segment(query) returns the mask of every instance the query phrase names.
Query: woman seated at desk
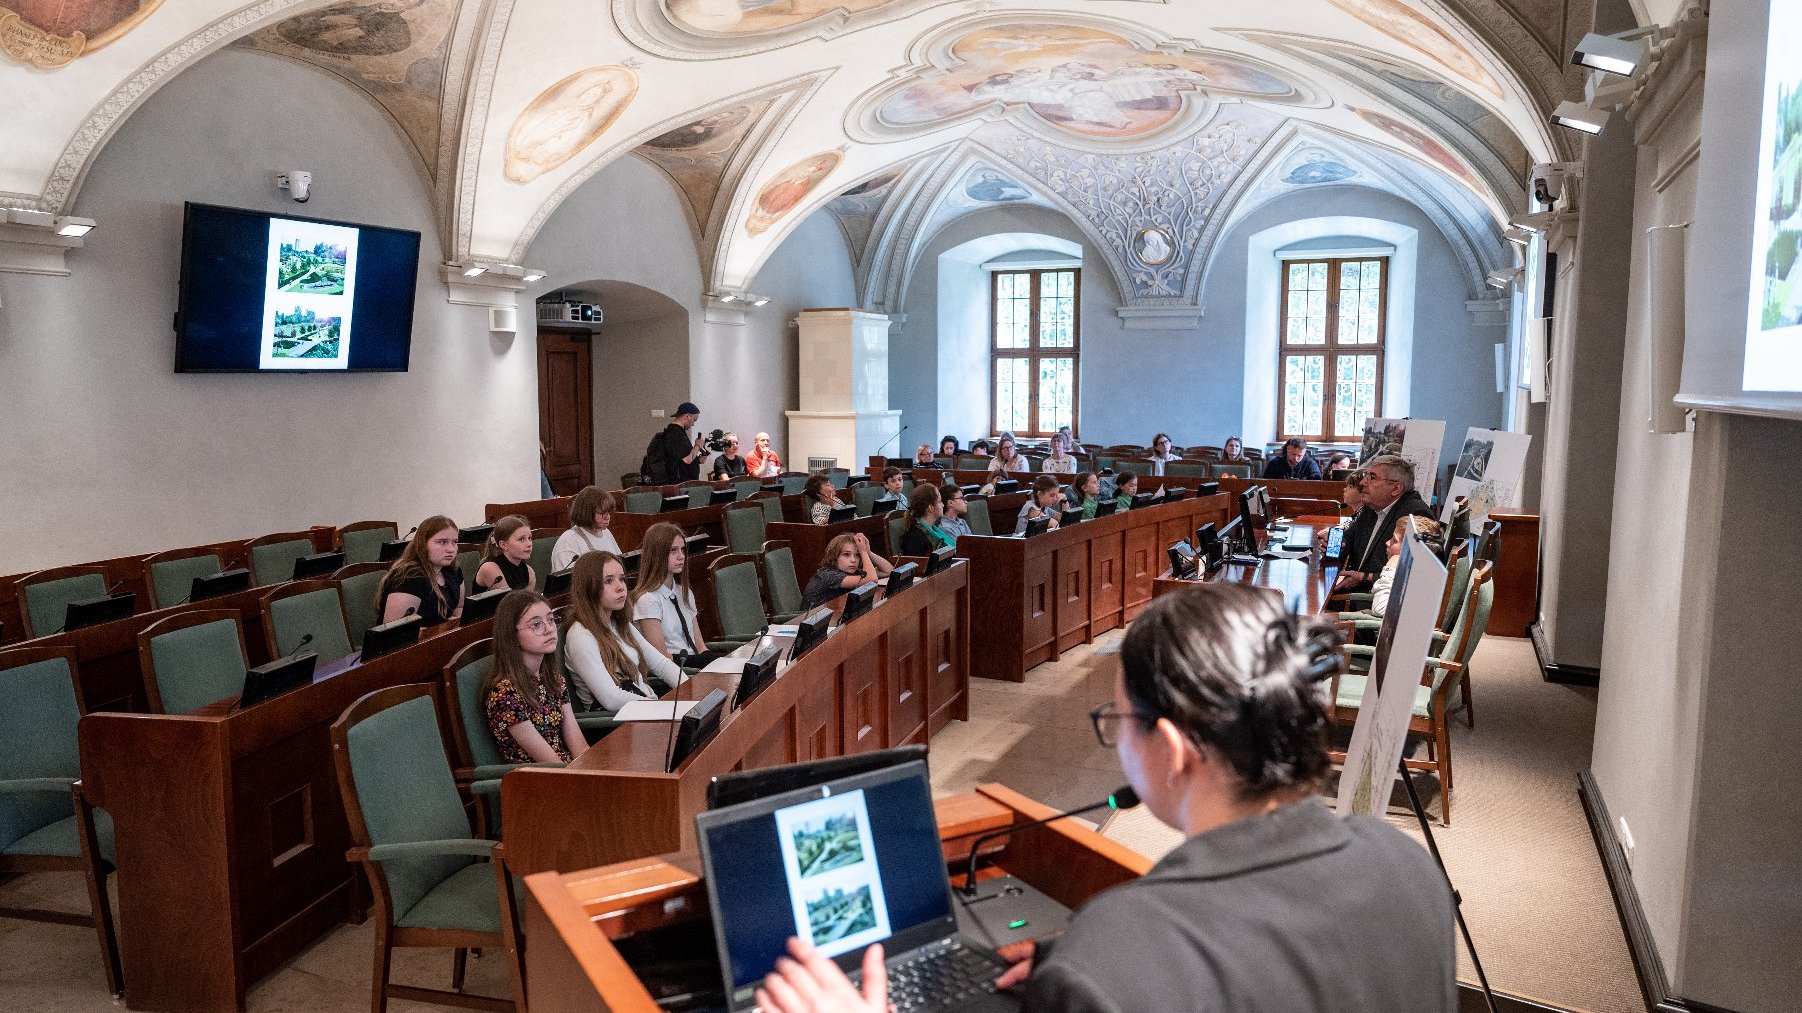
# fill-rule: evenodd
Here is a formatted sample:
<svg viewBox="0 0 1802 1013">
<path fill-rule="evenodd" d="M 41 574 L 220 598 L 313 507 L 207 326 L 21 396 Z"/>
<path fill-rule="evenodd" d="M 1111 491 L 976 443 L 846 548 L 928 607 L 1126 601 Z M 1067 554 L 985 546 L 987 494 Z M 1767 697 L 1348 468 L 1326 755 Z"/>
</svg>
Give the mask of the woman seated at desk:
<svg viewBox="0 0 1802 1013">
<path fill-rule="evenodd" d="M 656 699 L 662 691 L 651 682 L 654 677 L 666 688 L 678 685 L 684 677 L 680 668 L 647 640 L 642 632 L 630 623 L 628 609 L 629 590 L 621 558 L 611 552 L 593 552 L 578 558 L 571 576 L 571 601 L 573 620 L 568 629 L 564 652 L 567 663 L 571 694 L 578 709 L 616 711 L 632 700 Z"/>
<path fill-rule="evenodd" d="M 475 576 L 477 593 L 505 586 L 511 590 L 533 589 L 536 585 L 536 575 L 529 563 L 533 548 L 532 530 L 526 518 L 516 515 L 509 515 L 497 520 L 484 546 L 482 563 Z"/>
<path fill-rule="evenodd" d="M 815 473 L 808 478 L 803 490 L 804 501 L 807 506 L 811 523 L 818 525 L 828 524 L 832 510 L 840 506 L 836 487 L 826 473 Z"/>
<path fill-rule="evenodd" d="M 570 507 L 571 527 L 559 536 L 552 549 L 550 566 L 553 571 L 560 571 L 573 565 L 581 555 L 591 552 L 609 552 L 620 556 L 621 550 L 610 529 L 611 514 L 617 507 L 612 495 L 591 484 L 579 491 L 572 500 Z"/>
<path fill-rule="evenodd" d="M 1169 463 L 1180 459 L 1178 455 L 1171 452 L 1172 446 L 1170 437 L 1165 433 L 1160 432 L 1155 435 L 1147 458 L 1150 463 L 1152 476 L 1165 476 L 1165 466 Z"/>
<path fill-rule="evenodd" d="M 917 446 L 913 464 L 913 468 L 945 470 L 949 466 L 939 463 L 935 458 L 929 444 L 923 443 Z"/>
<path fill-rule="evenodd" d="M 1024 535 L 1030 521 L 1041 518 L 1049 518 L 1048 531 L 1058 528 L 1063 498 L 1062 488 L 1055 476 L 1041 474 L 1034 480 L 1032 495 L 1027 504 L 1019 513 L 1014 531 L 1014 535 Z"/>
<path fill-rule="evenodd" d="M 1343 1010 L 1450 1011 L 1457 1009 L 1453 895 L 1426 850 L 1376 816 L 1337 817 L 1317 795 L 1328 770 L 1326 701 L 1321 685 L 1339 669 L 1338 635 L 1330 621 L 1289 615 L 1278 598 L 1246 584 L 1202 584 L 1156 598 L 1125 634 L 1110 701 L 1090 713 L 1100 743 L 1116 749 L 1131 786 L 1153 815 L 1188 838 L 1147 873 L 1090 898 L 1073 916 L 1064 935 L 999 977 L 998 987 L 1023 986 L 1023 1008 L 1033 1013 L 1245 1009 L 1314 1013 Z M 780 960 L 755 997 L 759 1008 L 774 1013 L 884 1013 L 888 1000 L 881 945 L 866 948 L 860 987 L 809 944 L 791 938 L 788 957 Z"/>
<path fill-rule="evenodd" d="M 686 540 L 680 527 L 663 521 L 646 530 L 641 546 L 641 559 L 636 585 L 630 597 L 631 616 L 634 624 L 647 642 L 667 659 L 680 664 L 683 656 L 703 654 L 705 650 L 699 631 L 697 602 L 690 586 L 686 554 Z"/>
<path fill-rule="evenodd" d="M 1075 473 L 1076 459 L 1071 455 L 1069 439 L 1062 431 L 1052 436 L 1050 443 L 1050 452 L 1043 462 L 1040 469 L 1043 473 L 1052 474 L 1070 475 Z"/>
<path fill-rule="evenodd" d="M 557 657 L 558 628 L 550 606 L 534 590 L 515 590 L 506 595 L 495 609 L 492 665 L 480 691 L 488 723 L 504 762 L 569 762 L 588 748 L 585 738 L 577 725 L 561 663 Z"/>
<path fill-rule="evenodd" d="M 927 482 L 917 485 L 909 500 L 908 513 L 897 549 L 900 556 L 917 557 L 928 556 L 939 547 L 955 546 L 955 537 L 946 532 L 941 525 L 943 518 L 943 499 L 939 489 Z"/>
<path fill-rule="evenodd" d="M 426 627 L 461 618 L 464 577 L 457 565 L 459 527 L 448 516 L 436 515 L 423 520 L 414 531 L 407 547 L 390 565 L 376 589 L 377 608 L 381 623 L 393 622 L 409 614 L 417 614 Z"/>
<path fill-rule="evenodd" d="M 1101 483 L 1098 473 L 1086 472 L 1073 478 L 1071 486 L 1074 507 L 1081 510 L 1084 520 L 1094 519 L 1101 503 Z"/>
<path fill-rule="evenodd" d="M 1031 473 L 1030 462 L 1017 451 L 1015 441 L 1011 435 L 1004 435 L 999 440 L 995 457 L 991 461 L 988 468 L 991 483 L 997 478 L 1015 474 Z"/>
<path fill-rule="evenodd" d="M 809 581 L 804 592 L 804 609 L 816 609 L 850 590 L 876 579 L 886 578 L 893 568 L 889 561 L 871 551 L 867 537 L 861 533 L 845 533 L 834 537 L 828 544 L 821 562 L 821 567 Z"/>
</svg>

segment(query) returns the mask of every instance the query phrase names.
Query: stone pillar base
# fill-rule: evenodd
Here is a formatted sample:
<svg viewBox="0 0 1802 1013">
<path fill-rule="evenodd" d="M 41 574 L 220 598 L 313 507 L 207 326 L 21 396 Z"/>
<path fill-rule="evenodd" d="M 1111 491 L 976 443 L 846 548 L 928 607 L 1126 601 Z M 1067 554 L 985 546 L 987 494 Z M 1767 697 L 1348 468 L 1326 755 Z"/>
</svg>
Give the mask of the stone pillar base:
<svg viewBox="0 0 1802 1013">
<path fill-rule="evenodd" d="M 862 474 L 870 456 L 879 453 L 889 456 L 911 456 L 912 447 L 901 447 L 896 437 L 900 429 L 900 410 L 879 411 L 785 411 L 789 426 L 787 446 L 789 469 L 797 471 L 808 470 L 809 458 L 836 458 L 836 467 Z"/>
</svg>

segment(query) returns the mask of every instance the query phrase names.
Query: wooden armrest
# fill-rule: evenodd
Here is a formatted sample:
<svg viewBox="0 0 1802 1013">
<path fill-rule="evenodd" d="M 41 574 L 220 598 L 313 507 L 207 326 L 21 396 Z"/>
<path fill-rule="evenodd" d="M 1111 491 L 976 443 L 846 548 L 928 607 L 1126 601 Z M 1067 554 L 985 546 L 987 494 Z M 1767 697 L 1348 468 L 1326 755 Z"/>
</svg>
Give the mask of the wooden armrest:
<svg viewBox="0 0 1802 1013">
<path fill-rule="evenodd" d="M 352 861 L 370 861 L 379 862 L 398 859 L 439 855 L 466 855 L 476 857 L 488 857 L 498 842 L 474 838 L 391 843 L 367 848 L 351 848 L 346 857 Z"/>
</svg>

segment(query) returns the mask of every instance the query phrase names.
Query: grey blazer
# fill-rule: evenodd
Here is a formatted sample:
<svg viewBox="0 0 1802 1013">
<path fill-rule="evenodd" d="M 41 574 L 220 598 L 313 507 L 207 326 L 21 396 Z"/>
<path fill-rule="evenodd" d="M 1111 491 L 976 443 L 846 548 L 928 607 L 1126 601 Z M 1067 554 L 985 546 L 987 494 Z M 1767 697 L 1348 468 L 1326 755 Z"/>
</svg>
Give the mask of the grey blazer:
<svg viewBox="0 0 1802 1013">
<path fill-rule="evenodd" d="M 1068 932 L 1040 957 L 1025 988 L 1024 1009 L 1034 1012 L 1155 1013 L 1163 1011 L 1440 1013 L 1457 1009 L 1451 891 L 1426 849 L 1377 818 L 1342 820 L 1315 798 L 1201 834 L 1175 849 L 1144 876 L 1095 896 L 1074 915 Z"/>
</svg>

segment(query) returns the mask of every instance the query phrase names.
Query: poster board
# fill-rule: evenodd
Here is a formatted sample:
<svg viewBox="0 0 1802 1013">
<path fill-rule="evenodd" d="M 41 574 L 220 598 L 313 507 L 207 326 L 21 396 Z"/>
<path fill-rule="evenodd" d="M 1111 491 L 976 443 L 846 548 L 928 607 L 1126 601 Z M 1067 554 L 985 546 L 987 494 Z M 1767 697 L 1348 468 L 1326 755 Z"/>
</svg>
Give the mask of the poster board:
<svg viewBox="0 0 1802 1013">
<path fill-rule="evenodd" d="M 1404 539 L 1391 592 L 1347 752 L 1338 792 L 1338 815 L 1379 815 L 1386 808 L 1391 786 L 1401 760 L 1417 690 L 1431 646 L 1447 576 L 1447 568 L 1432 551 L 1421 544 L 1411 519 Z"/>
<path fill-rule="evenodd" d="M 1437 472 L 1444 440 L 1446 424 L 1443 420 L 1373 418 L 1366 419 L 1359 460 L 1362 465 L 1382 454 L 1394 454 L 1407 460 L 1414 466 L 1417 487 L 1423 490 L 1435 489 Z"/>
<path fill-rule="evenodd" d="M 1518 506 L 1527 453 L 1531 443 L 1531 435 L 1472 427 L 1468 430 L 1442 508 L 1441 523 L 1449 523 L 1456 499 L 1462 495 L 1468 501 L 1472 527 L 1482 523 L 1494 509 Z"/>
</svg>

